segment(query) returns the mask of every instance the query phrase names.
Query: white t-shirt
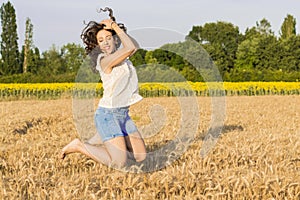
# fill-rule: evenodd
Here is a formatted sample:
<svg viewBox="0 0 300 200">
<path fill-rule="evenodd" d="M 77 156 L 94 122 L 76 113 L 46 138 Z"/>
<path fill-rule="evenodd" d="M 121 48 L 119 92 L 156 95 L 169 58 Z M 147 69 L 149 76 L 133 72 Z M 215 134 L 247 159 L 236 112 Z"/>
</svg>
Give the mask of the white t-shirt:
<svg viewBox="0 0 300 200">
<path fill-rule="evenodd" d="M 127 59 L 125 60 L 117 66 L 115 66 L 109 74 L 103 72 L 100 63 L 100 59 L 105 55 L 100 53 L 97 59 L 97 64 L 96 69 L 99 71 L 103 86 L 103 96 L 99 102 L 99 107 L 112 108 L 126 107 L 138 102 L 144 98 L 138 94 L 138 78 L 134 67 L 130 60 Z"/>
</svg>

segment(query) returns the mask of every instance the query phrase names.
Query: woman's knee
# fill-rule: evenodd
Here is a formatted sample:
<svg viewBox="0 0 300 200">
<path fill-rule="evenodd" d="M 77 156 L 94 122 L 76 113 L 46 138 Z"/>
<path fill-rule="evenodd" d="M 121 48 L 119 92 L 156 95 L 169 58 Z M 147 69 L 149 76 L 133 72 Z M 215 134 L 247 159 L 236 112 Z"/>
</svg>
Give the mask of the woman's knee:
<svg viewBox="0 0 300 200">
<path fill-rule="evenodd" d="M 145 160 L 146 159 L 146 155 L 148 154 L 144 153 L 136 153 L 135 155 L 134 153 L 134 157 L 136 161 L 137 162 L 141 162 Z"/>
<path fill-rule="evenodd" d="M 119 137 L 117 138 L 115 138 L 106 142 L 105 143 L 106 148 L 110 156 L 111 160 L 111 165 L 118 167 L 124 167 L 127 161 L 127 152 L 126 145 L 124 139 L 125 138 Z"/>
<path fill-rule="evenodd" d="M 118 154 L 120 155 L 111 155 L 111 165 L 118 168 L 121 168 L 125 166 L 127 161 L 127 155 L 122 153 Z"/>
</svg>

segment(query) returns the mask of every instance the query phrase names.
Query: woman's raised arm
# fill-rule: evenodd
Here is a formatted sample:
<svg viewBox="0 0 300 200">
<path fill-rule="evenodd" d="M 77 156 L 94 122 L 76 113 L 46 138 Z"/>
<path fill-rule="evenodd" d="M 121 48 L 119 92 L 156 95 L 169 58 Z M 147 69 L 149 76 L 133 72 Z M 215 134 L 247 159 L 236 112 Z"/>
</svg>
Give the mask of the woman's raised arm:
<svg viewBox="0 0 300 200">
<path fill-rule="evenodd" d="M 109 29 L 114 30 L 120 39 L 122 44 L 122 48 L 118 49 L 114 52 L 102 58 L 100 62 L 103 71 L 107 73 L 110 73 L 113 67 L 124 61 L 127 57 L 131 56 L 138 48 L 138 47 L 137 43 L 128 36 L 117 24 L 117 23 L 110 19 L 107 19 L 100 22 L 106 26 L 104 28 L 108 30 Z"/>
</svg>

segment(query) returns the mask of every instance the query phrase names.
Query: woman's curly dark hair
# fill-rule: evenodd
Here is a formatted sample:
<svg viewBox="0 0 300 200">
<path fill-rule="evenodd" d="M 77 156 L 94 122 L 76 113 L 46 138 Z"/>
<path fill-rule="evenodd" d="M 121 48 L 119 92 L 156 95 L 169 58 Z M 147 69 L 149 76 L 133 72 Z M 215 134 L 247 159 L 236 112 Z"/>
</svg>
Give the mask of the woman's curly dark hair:
<svg viewBox="0 0 300 200">
<path fill-rule="evenodd" d="M 99 48 L 96 36 L 99 31 L 103 29 L 104 29 L 104 25 L 94 21 L 90 21 L 83 30 L 81 34 L 81 38 L 85 46 L 85 50 L 88 55 L 90 56 L 92 63 L 92 70 L 97 73 L 96 66 L 97 58 L 98 56 L 101 52 L 100 48 Z M 106 7 L 103 9 L 101 8 L 99 12 L 109 12 L 109 18 L 116 22 L 116 20 L 114 16 L 113 15 L 113 10 L 110 8 Z M 121 41 L 114 30 L 111 30 L 113 36 L 115 41 L 116 41 L 116 47 L 117 49 L 121 45 Z M 119 27 L 123 29 L 125 33 L 127 30 L 123 23 L 117 23 Z"/>
</svg>

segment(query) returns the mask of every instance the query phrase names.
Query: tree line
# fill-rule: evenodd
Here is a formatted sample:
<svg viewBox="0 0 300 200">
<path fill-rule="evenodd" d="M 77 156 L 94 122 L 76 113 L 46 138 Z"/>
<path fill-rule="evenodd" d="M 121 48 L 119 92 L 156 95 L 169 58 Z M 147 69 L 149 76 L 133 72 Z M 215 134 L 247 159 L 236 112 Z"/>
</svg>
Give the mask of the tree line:
<svg viewBox="0 0 300 200">
<path fill-rule="evenodd" d="M 215 72 L 211 70 L 215 65 L 223 81 L 299 81 L 300 77 L 300 35 L 296 33 L 296 19 L 288 13 L 281 26 L 279 37 L 272 30 L 270 22 L 265 18 L 255 24 L 256 26 L 246 29 L 245 33 L 241 33 L 238 27 L 229 22 L 217 21 L 218 22 L 207 23 L 202 26 L 193 26 L 183 42 L 168 44 L 154 50 L 139 49 L 130 59 L 136 67 L 140 82 L 163 81 L 173 82 L 186 80 L 193 81 L 207 81 Z M 54 45 L 45 52 L 40 52 L 33 42 L 34 27 L 29 17 L 26 21 L 25 40 L 19 51 L 15 9 L 9 1 L 7 3 L 3 3 L 0 10 L 2 30 L 1 34 L 0 57 L 0 82 L 74 82 L 79 69 L 85 63 L 84 60 L 88 58 L 82 45 L 71 43 L 66 44 L 59 48 Z"/>
</svg>

